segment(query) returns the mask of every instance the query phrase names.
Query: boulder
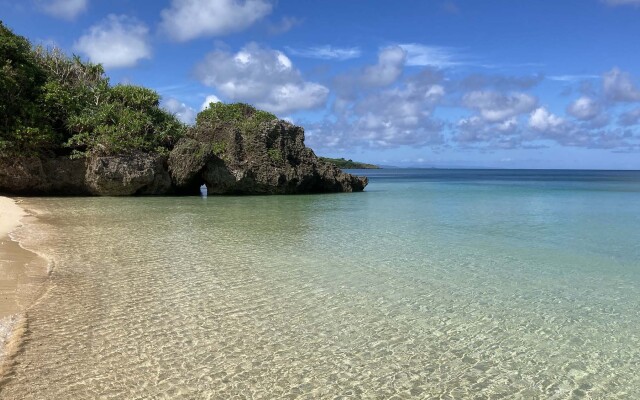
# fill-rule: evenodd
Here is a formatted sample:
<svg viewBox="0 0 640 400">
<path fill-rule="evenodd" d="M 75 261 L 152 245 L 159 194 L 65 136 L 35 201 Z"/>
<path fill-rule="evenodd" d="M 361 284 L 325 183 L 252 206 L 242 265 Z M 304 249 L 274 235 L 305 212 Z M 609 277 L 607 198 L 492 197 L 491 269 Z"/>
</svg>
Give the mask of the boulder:
<svg viewBox="0 0 640 400">
<path fill-rule="evenodd" d="M 169 194 L 172 189 L 171 179 L 166 167 L 167 156 L 144 153 L 136 153 L 129 155 L 94 157 L 88 158 L 85 179 L 86 186 L 89 192 L 94 195 L 107 196 L 154 195 Z"/>
<path fill-rule="evenodd" d="M 0 193 L 19 195 L 88 195 L 89 193 L 84 181 L 86 166 L 85 160 L 73 160 L 66 157 L 5 157 L 0 159 Z"/>
</svg>

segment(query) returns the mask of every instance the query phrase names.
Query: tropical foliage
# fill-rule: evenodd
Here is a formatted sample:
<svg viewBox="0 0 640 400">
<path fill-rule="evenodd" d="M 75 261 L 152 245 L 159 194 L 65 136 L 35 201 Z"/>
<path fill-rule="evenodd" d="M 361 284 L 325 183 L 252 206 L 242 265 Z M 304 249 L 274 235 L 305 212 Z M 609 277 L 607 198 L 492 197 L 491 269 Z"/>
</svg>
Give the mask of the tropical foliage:
<svg viewBox="0 0 640 400">
<path fill-rule="evenodd" d="M 0 155 L 53 153 L 80 156 L 88 154 L 120 154 L 135 151 L 152 151 L 163 152 L 171 149 L 179 137 L 183 135 L 186 128 L 176 117 L 160 108 L 160 97 L 154 90 L 132 85 L 110 85 L 101 65 L 82 61 L 78 56 L 69 57 L 57 49 L 33 48 L 26 38 L 16 35 L 0 22 L 0 94 Z"/>
</svg>

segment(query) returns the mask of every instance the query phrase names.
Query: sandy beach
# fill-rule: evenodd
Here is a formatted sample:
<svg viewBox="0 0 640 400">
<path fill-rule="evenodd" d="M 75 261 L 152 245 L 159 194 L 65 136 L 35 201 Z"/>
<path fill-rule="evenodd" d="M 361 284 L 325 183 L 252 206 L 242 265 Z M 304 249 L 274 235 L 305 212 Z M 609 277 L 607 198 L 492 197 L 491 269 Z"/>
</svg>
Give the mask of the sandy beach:
<svg viewBox="0 0 640 400">
<path fill-rule="evenodd" d="M 0 376 L 1 376 L 8 360 L 18 344 L 21 333 L 25 326 L 26 320 L 25 311 L 34 299 L 43 277 L 43 273 L 46 269 L 46 261 L 34 253 L 23 248 L 11 238 L 10 234 L 20 227 L 22 219 L 28 214 L 12 199 L 0 196 Z"/>
<path fill-rule="evenodd" d="M 29 262 L 33 254 L 21 248 L 18 243 L 12 240 L 8 235 L 21 225 L 21 220 L 26 214 L 22 208 L 12 199 L 5 197 L 0 197 L 0 318 L 4 318 L 19 311 L 17 291 L 20 284 L 24 277 L 24 269 L 25 263 Z"/>
</svg>

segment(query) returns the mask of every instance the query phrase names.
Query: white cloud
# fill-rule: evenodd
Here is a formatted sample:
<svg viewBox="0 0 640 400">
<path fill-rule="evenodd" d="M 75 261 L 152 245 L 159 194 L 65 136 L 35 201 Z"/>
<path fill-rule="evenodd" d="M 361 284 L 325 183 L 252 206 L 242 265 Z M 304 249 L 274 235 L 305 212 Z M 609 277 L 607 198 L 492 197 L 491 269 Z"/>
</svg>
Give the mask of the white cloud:
<svg viewBox="0 0 640 400">
<path fill-rule="evenodd" d="M 310 58 L 329 60 L 329 59 L 342 60 L 346 60 L 360 57 L 362 51 L 357 47 L 340 48 L 327 45 L 320 46 L 298 49 L 289 47 L 285 47 L 288 53 L 296 56 Z"/>
<path fill-rule="evenodd" d="M 333 108 L 336 114 L 337 121 L 327 120 L 320 124 L 312 125 L 308 131 L 309 143 L 320 148 L 342 149 L 351 148 L 356 146 L 372 148 L 389 148 L 403 145 L 412 146 L 421 146 L 441 143 L 443 139 L 442 132 L 443 124 L 432 116 L 435 107 L 440 104 L 446 93 L 439 76 L 427 71 L 419 75 L 410 77 L 398 87 L 365 94 L 353 101 L 338 96 Z"/>
<path fill-rule="evenodd" d="M 601 76 L 589 74 L 582 74 L 574 75 L 566 74 L 564 75 L 558 75 L 548 76 L 548 79 L 556 81 L 563 82 L 571 83 L 583 80 L 592 79 L 596 79 L 600 77 Z"/>
<path fill-rule="evenodd" d="M 490 122 L 496 122 L 503 121 L 518 115 L 529 112 L 534 109 L 537 104 L 537 99 L 533 96 L 525 93 L 513 92 L 508 94 L 492 91 L 473 91 L 464 95 L 463 100 L 463 104 L 467 107 L 477 110 L 483 119 Z"/>
<path fill-rule="evenodd" d="M 162 102 L 162 107 L 169 112 L 175 115 L 178 119 L 184 123 L 191 124 L 195 121 L 196 111 L 192 108 L 174 98 L 170 98 Z"/>
<path fill-rule="evenodd" d="M 563 119 L 551 113 L 544 107 L 539 107 L 531 113 L 529 120 L 529 127 L 535 130 L 540 131 L 553 131 L 561 127 L 564 123 Z"/>
<path fill-rule="evenodd" d="M 518 76 L 496 75 L 476 74 L 471 74 L 461 79 L 459 86 L 462 90 L 477 90 L 490 88 L 501 91 L 514 90 L 527 90 L 539 84 L 544 78 L 541 74 Z"/>
<path fill-rule="evenodd" d="M 407 52 L 407 60 L 406 64 L 409 66 L 430 66 L 438 68 L 443 68 L 450 67 L 462 64 L 457 58 L 455 51 L 449 48 L 436 46 L 430 46 L 412 43 L 398 45 Z"/>
<path fill-rule="evenodd" d="M 162 10 L 160 28 L 175 41 L 183 42 L 200 37 L 213 36 L 220 36 L 244 30 L 267 15 L 272 11 L 272 4 L 266 0 L 172 0 L 170 8 Z"/>
<path fill-rule="evenodd" d="M 301 25 L 303 22 L 303 20 L 295 17 L 291 17 L 285 16 L 277 23 L 272 23 L 268 25 L 268 33 L 272 35 L 277 35 L 285 33 L 297 26 Z"/>
<path fill-rule="evenodd" d="M 40 1 L 39 5 L 43 11 L 55 17 L 70 20 L 74 19 L 88 8 L 88 0 L 50 0 L 48 1 Z"/>
<path fill-rule="evenodd" d="M 201 106 L 201 111 L 207 108 L 212 103 L 218 103 L 222 101 L 216 96 L 214 95 L 208 95 L 205 99 Z"/>
<path fill-rule="evenodd" d="M 578 119 L 583 120 L 590 120 L 594 118 L 599 115 L 601 111 L 601 107 L 594 99 L 584 96 L 582 96 L 576 100 L 567 107 L 567 113 L 573 116 Z"/>
<path fill-rule="evenodd" d="M 470 117 L 461 119 L 456 123 L 453 138 L 453 140 L 464 147 L 479 147 L 509 149 L 521 147 L 523 142 L 522 131 L 518 117 L 511 117 L 502 121 L 494 122 L 488 121 L 479 116 L 475 115 Z"/>
<path fill-rule="evenodd" d="M 98 24 L 93 26 L 74 43 L 74 49 L 88 56 L 93 63 L 100 63 L 106 68 L 130 67 L 136 65 L 139 60 L 151 58 L 151 49 L 148 39 L 148 29 L 146 25 L 134 18 L 112 14 Z"/>
<path fill-rule="evenodd" d="M 400 46 L 393 46 L 381 49 L 378 55 L 378 60 L 377 64 L 365 68 L 362 74 L 362 82 L 368 86 L 386 86 L 396 81 L 400 76 L 402 74 L 406 58 L 406 53 Z"/>
<path fill-rule="evenodd" d="M 640 101 L 640 90 L 634 83 L 630 74 L 614 67 L 612 70 L 604 74 L 603 79 L 603 86 L 604 94 L 609 100 L 621 102 L 631 102 Z"/>
<path fill-rule="evenodd" d="M 630 110 L 621 114 L 619 118 L 619 124 L 623 126 L 629 126 L 636 125 L 640 124 L 640 108 L 637 108 Z"/>
<path fill-rule="evenodd" d="M 317 83 L 305 81 L 287 56 L 279 51 L 261 47 L 254 43 L 250 43 L 235 54 L 220 50 L 213 51 L 206 56 L 204 60 L 197 65 L 195 71 L 197 77 L 203 84 L 213 87 L 220 93 L 231 100 L 248 102 L 275 113 L 285 113 L 297 110 L 315 108 L 323 105 L 329 92 L 327 88 Z"/>
</svg>

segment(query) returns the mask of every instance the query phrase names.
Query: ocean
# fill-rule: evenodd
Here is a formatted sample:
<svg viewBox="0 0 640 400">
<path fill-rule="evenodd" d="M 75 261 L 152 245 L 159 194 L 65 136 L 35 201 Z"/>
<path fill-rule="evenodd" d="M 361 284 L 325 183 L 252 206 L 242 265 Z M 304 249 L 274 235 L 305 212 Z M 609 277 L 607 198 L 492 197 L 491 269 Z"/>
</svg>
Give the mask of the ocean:
<svg viewBox="0 0 640 400">
<path fill-rule="evenodd" d="M 11 372 L 0 384 L 0 399 L 287 398 L 585 399 L 640 399 L 640 171 L 611 171 L 384 169 L 351 171 L 371 178 L 364 193 L 289 196 L 121 198 L 26 198 L 21 205 L 37 215 L 14 235 L 27 247 L 49 257 L 51 273 L 41 297 L 27 311 L 27 331 Z"/>
</svg>

